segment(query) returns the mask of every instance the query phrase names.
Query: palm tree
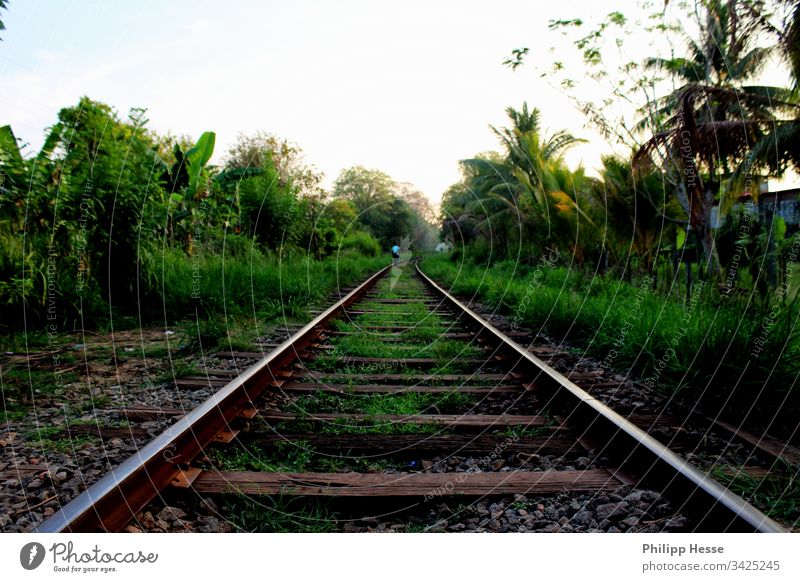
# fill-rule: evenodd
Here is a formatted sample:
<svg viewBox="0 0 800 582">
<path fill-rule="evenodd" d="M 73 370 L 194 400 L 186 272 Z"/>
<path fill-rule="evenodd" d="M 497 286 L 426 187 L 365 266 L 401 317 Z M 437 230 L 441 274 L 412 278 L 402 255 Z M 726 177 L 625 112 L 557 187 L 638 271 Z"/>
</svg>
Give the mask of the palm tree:
<svg viewBox="0 0 800 582">
<path fill-rule="evenodd" d="M 461 161 L 469 177 L 468 184 L 476 199 L 465 207 L 474 218 L 483 214 L 483 218 L 475 221 L 475 228 L 485 236 L 491 231 L 492 237 L 497 237 L 501 250 L 507 250 L 509 241 L 515 231 L 519 239 L 539 243 L 543 246 L 549 242 L 559 242 L 559 227 L 563 227 L 563 219 L 567 210 L 588 218 L 573 194 L 567 196 L 564 191 L 574 191 L 573 179 L 582 180 L 582 171 L 571 176 L 563 159 L 563 152 L 580 140 L 563 130 L 548 137 L 541 134 L 540 113 L 537 108 L 529 109 L 526 102 L 519 111 L 511 106 L 506 111 L 512 125 L 501 129 L 491 127 L 504 145 L 505 155 L 500 160 L 481 157 Z"/>
<path fill-rule="evenodd" d="M 782 0 L 777 3 L 782 10 L 778 16 L 778 23 L 774 21 L 755 5 L 747 4 L 750 16 L 776 41 L 775 47 L 785 63 L 788 65 L 793 85 L 792 90 L 785 90 L 778 94 L 782 100 L 796 106 L 800 101 L 800 26 L 800 0 Z M 776 124 L 768 136 L 755 145 L 747 161 L 748 165 L 760 166 L 780 176 L 789 164 L 800 170 L 800 116 L 794 107 L 794 117 Z"/>
<path fill-rule="evenodd" d="M 745 3 L 745 8 L 749 17 L 755 21 L 759 26 L 776 40 L 776 47 L 785 61 L 789 66 L 791 74 L 794 80 L 794 89 L 800 88 L 800 0 L 777 0 L 778 9 L 775 14 L 767 14 L 760 3 Z M 773 21 L 776 16 L 778 21 Z"/>
<path fill-rule="evenodd" d="M 658 162 L 677 180 L 677 194 L 706 258 L 706 273 L 718 273 L 720 266 L 714 242 L 711 220 L 712 206 L 721 189 L 722 180 L 731 178 L 749 154 L 748 149 L 765 137 L 771 124 L 779 123 L 776 113 L 779 108 L 792 106 L 789 101 L 775 100 L 786 95 L 785 91 L 776 88 L 743 86 L 743 82 L 753 77 L 761 70 L 770 54 L 770 49 L 754 46 L 759 23 L 748 12 L 745 2 L 709 0 L 702 3 L 705 9 L 701 39 L 688 41 L 688 58 L 648 59 L 648 66 L 662 69 L 684 84 L 656 103 L 650 117 L 643 122 L 655 125 L 657 130 L 636 154 L 635 161 Z"/>
<path fill-rule="evenodd" d="M 616 255 L 617 263 L 628 263 L 626 255 L 633 254 L 639 258 L 639 269 L 645 273 L 652 273 L 658 248 L 661 244 L 660 236 L 664 231 L 665 222 L 680 222 L 671 216 L 673 212 L 669 205 L 663 178 L 655 173 L 637 172 L 629 161 L 615 156 L 606 156 L 601 159 L 603 166 L 600 180 L 595 181 L 589 192 L 599 206 L 604 209 L 605 224 L 602 229 L 604 236 L 604 245 L 610 248 Z"/>
</svg>

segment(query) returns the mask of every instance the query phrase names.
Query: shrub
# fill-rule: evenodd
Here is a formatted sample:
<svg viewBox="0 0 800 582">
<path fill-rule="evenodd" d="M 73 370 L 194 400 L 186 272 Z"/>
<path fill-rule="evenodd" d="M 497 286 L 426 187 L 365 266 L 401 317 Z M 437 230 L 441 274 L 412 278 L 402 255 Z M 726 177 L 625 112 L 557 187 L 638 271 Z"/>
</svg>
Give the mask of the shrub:
<svg viewBox="0 0 800 582">
<path fill-rule="evenodd" d="M 340 244 L 340 252 L 347 255 L 349 250 L 364 257 L 378 257 L 381 253 L 381 248 L 379 242 L 366 232 L 355 232 L 345 237 Z"/>
</svg>

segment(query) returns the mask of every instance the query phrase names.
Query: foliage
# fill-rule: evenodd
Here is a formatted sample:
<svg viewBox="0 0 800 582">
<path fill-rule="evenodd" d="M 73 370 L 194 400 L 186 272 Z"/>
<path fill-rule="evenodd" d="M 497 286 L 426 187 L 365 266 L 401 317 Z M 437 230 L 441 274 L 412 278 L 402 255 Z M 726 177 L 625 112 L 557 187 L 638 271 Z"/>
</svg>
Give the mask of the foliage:
<svg viewBox="0 0 800 582">
<path fill-rule="evenodd" d="M 443 197 L 441 218 L 445 238 L 454 242 L 463 236 L 466 241 L 488 239 L 492 246 L 489 254 L 497 259 L 522 255 L 523 260 L 531 260 L 547 247 L 560 248 L 581 262 L 586 258 L 594 230 L 584 228 L 584 224 L 593 225 L 589 200 L 584 194 L 586 179 L 581 168 L 570 171 L 563 159 L 563 152 L 579 140 L 562 130 L 548 137 L 541 133 L 539 110 L 524 103 L 521 109 L 508 108 L 506 112 L 512 124 L 508 127 L 494 130 L 505 150 L 504 154 L 489 154 L 462 161 L 463 181 L 451 188 Z"/>
<path fill-rule="evenodd" d="M 467 264 L 456 266 L 446 257 L 425 257 L 422 270 L 456 294 L 476 299 L 489 309 L 508 313 L 513 324 L 547 335 L 556 345 L 566 340 L 601 361 L 603 368 L 638 375 L 644 385 L 676 399 L 788 438 L 796 438 L 795 429 L 800 402 L 785 379 L 795 377 L 800 371 L 800 335 L 794 324 L 800 309 L 797 299 L 786 303 L 778 302 L 765 306 L 735 295 L 720 297 L 711 289 L 697 286 L 689 303 L 653 291 L 646 275 L 629 284 L 614 278 L 586 277 L 579 271 L 543 264 L 528 266 L 506 261 L 490 267 Z"/>
<path fill-rule="evenodd" d="M 656 234 L 661 248 L 669 248 L 662 241 L 674 239 L 674 224 L 690 233 L 690 254 L 703 253 L 703 277 L 720 280 L 729 267 L 724 260 L 734 254 L 720 238 L 731 226 L 727 214 L 744 193 L 757 201 L 759 183 L 768 176 L 781 176 L 788 167 L 798 167 L 800 103 L 797 96 L 797 36 L 800 29 L 800 3 L 795 0 L 755 2 L 700 0 L 694 3 L 643 4 L 633 15 L 613 12 L 602 18 L 565 18 L 552 21 L 549 26 L 571 44 L 583 64 L 580 76 L 565 66 L 562 54 L 569 46 L 552 51 L 556 56 L 552 64 L 533 63 L 551 83 L 558 83 L 565 94 L 603 136 L 624 145 L 625 151 L 634 153 L 633 164 L 642 173 L 660 175 L 666 198 L 658 209 L 664 224 L 653 233 L 651 224 L 634 232 Z M 773 56 L 788 66 L 794 89 L 757 85 L 758 76 Z M 515 49 L 504 64 L 517 71 L 530 57 L 528 49 Z M 628 44 L 635 42 L 652 45 L 655 54 L 638 60 Z M 631 249 L 641 266 L 658 266 L 639 243 Z M 612 228 L 604 232 L 614 238 L 616 227 L 623 225 L 614 216 L 601 216 Z M 605 167 L 603 179 L 613 178 L 603 189 L 614 190 L 613 177 Z M 768 226 L 773 219 L 760 211 L 760 222 Z M 777 284 L 774 276 L 761 291 Z M 719 229 L 715 214 L 723 219 Z"/>
<path fill-rule="evenodd" d="M 7 10 L 8 0 L 0 0 L 0 10 Z M 6 28 L 2 20 L 0 20 L 0 31 L 5 30 Z"/>
<path fill-rule="evenodd" d="M 342 254 L 346 254 L 351 250 L 360 256 L 369 257 L 375 257 L 381 255 L 381 248 L 378 242 L 368 234 L 364 232 L 356 232 L 345 237 L 340 244 L 340 250 Z"/>
<path fill-rule="evenodd" d="M 414 236 L 419 244 L 431 243 L 429 234 L 430 227 L 426 228 L 431 213 L 429 204 L 419 192 L 407 184 L 399 186 L 384 172 L 356 166 L 342 171 L 333 186 L 333 199 L 347 200 L 351 203 L 356 213 L 356 219 L 361 228 L 365 230 L 378 240 L 382 247 L 387 249 L 405 237 Z"/>
<path fill-rule="evenodd" d="M 62 109 L 40 152 L 30 155 L 21 148 L 10 126 L 0 127 L 0 324 L 9 332 L 17 327 L 89 328 L 104 324 L 109 318 L 134 315 L 141 321 L 159 317 L 177 318 L 196 313 L 213 317 L 224 311 L 259 313 L 271 317 L 281 312 L 299 314 L 334 288 L 337 280 L 352 282 L 380 264 L 370 259 L 380 254 L 380 246 L 368 233 L 375 230 L 387 237 L 415 222 L 417 216 L 409 204 L 394 196 L 388 200 L 393 224 L 381 213 L 359 218 L 349 199 L 333 199 L 318 186 L 321 176 L 303 162 L 301 149 L 269 134 L 241 137 L 222 168 L 211 164 L 216 134 L 204 131 L 199 138 L 160 136 L 148 130 L 144 109 L 135 109 L 123 120 L 111 106 L 83 97 L 75 106 Z"/>
</svg>

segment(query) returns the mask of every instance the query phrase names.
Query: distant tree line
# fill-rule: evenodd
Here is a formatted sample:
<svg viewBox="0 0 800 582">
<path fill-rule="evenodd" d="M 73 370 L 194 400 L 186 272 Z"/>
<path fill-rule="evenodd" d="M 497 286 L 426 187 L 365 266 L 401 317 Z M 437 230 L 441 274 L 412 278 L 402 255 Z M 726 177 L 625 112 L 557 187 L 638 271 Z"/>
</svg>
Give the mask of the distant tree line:
<svg viewBox="0 0 800 582">
<path fill-rule="evenodd" d="M 305 162 L 300 147 L 264 132 L 238 138 L 220 165 L 209 164 L 215 149 L 215 133 L 207 132 L 196 138 L 158 134 L 148 128 L 145 109 L 133 109 L 125 120 L 110 106 L 84 97 L 74 106 L 61 109 L 39 152 L 29 152 L 8 126 L 0 127 L 0 317 L 5 327 L 48 323 L 48 302 L 57 297 L 61 307 L 53 318 L 58 325 L 81 318 L 85 322 L 108 315 L 109 305 L 132 310 L 158 280 L 159 258 L 168 250 L 181 249 L 187 262 L 202 254 L 227 254 L 231 261 L 240 259 L 251 249 L 321 260 L 344 252 L 372 256 L 385 252 L 398 237 L 409 234 L 419 246 L 436 241 L 432 212 L 426 198 L 410 186 L 397 184 L 382 172 L 356 167 L 342 172 L 331 194 L 321 187 L 322 175 Z"/>
</svg>

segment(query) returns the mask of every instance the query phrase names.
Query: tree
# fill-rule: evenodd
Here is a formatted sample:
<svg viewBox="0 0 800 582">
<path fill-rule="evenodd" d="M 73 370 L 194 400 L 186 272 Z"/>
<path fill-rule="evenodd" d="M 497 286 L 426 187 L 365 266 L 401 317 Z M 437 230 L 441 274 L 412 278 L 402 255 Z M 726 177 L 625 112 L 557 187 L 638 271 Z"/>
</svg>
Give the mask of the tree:
<svg viewBox="0 0 800 582">
<path fill-rule="evenodd" d="M 271 157 L 274 165 L 278 172 L 278 177 L 282 185 L 291 184 L 301 196 L 306 193 L 312 195 L 322 180 L 322 175 L 305 161 L 302 149 L 295 144 L 267 132 L 259 131 L 251 135 L 240 134 L 236 142 L 229 149 L 225 163 L 226 169 L 249 168 L 263 168 L 267 154 Z"/>
<path fill-rule="evenodd" d="M 12 283 L 0 291 L 0 300 L 10 306 L 26 302 L 30 321 L 51 316 L 60 323 L 83 314 L 83 305 L 91 315 L 98 312 L 91 307 L 102 304 L 134 305 L 138 283 L 136 266 L 142 250 L 151 247 L 159 234 L 162 193 L 155 155 L 155 141 L 147 128 L 143 109 L 133 109 L 127 120 L 122 120 L 110 106 L 83 97 L 76 106 L 64 108 L 58 113 L 58 121 L 50 128 L 42 149 L 33 157 L 24 158 L 10 127 L 0 128 L 0 172 L 3 191 L 0 214 L 3 239 L 18 242 L 7 246 L 0 261 L 4 281 Z M 8 319 L 18 319 L 18 312 Z"/>
<path fill-rule="evenodd" d="M 346 199 L 340 198 L 331 200 L 324 206 L 323 215 L 337 232 L 343 235 L 349 231 L 349 233 L 357 229 L 357 213 L 352 203 Z"/>
<path fill-rule="evenodd" d="M 433 207 L 428 197 L 420 191 L 411 183 L 404 182 L 396 184 L 395 189 L 395 194 L 400 198 L 410 205 L 416 216 L 416 223 L 414 229 L 413 239 L 417 249 L 432 249 L 438 241 L 438 230 L 435 224 L 436 220 L 436 215 Z"/>
<path fill-rule="evenodd" d="M 419 217 L 431 223 L 435 221 L 435 212 L 429 198 L 412 184 L 407 182 L 396 183 L 394 189 L 394 194 L 408 203 L 412 207 Z"/>
<path fill-rule="evenodd" d="M 0 10 L 7 10 L 8 2 L 7 0 L 0 0 Z M 0 20 L 0 31 L 5 30 L 6 28 L 2 20 Z M 2 40 L 1 37 L 0 40 Z"/>
<path fill-rule="evenodd" d="M 236 189 L 241 215 L 241 226 L 243 231 L 268 247 L 274 249 L 284 245 L 297 242 L 301 231 L 299 223 L 301 212 L 296 191 L 291 184 L 281 180 L 279 171 L 269 152 L 262 159 L 261 174 L 247 177 L 236 183 Z"/>
<path fill-rule="evenodd" d="M 658 249 L 664 242 L 660 240 L 666 222 L 680 222 L 673 217 L 674 209 L 670 207 L 663 177 L 656 173 L 637 172 L 628 160 L 615 156 L 604 156 L 602 160 L 603 166 L 600 179 L 593 183 L 590 193 L 595 199 L 604 220 L 597 220 L 602 226 L 604 246 L 608 247 L 617 263 L 627 265 L 630 252 L 639 257 L 639 271 L 652 274 Z"/>
<path fill-rule="evenodd" d="M 570 172 L 563 159 L 563 152 L 579 140 L 565 131 L 559 131 L 549 137 L 541 133 L 539 109 L 529 109 L 525 102 L 520 110 L 511 107 L 505 110 L 511 122 L 510 126 L 500 129 L 492 128 L 504 147 L 506 153 L 500 158 L 482 156 L 462 161 L 462 165 L 468 169 L 466 189 L 474 194 L 474 200 L 466 204 L 464 208 L 477 231 L 484 237 L 490 236 L 497 245 L 501 256 L 507 256 L 514 241 L 532 255 L 538 254 L 547 244 L 563 244 L 565 237 L 573 237 L 573 246 L 570 250 L 582 258 L 582 249 L 575 238 L 578 217 L 591 222 L 578 200 L 579 183 L 584 179 L 582 169 Z"/>
<path fill-rule="evenodd" d="M 800 0 L 783 0 L 778 2 L 778 10 L 771 14 L 759 9 L 758 5 L 746 4 L 751 16 L 757 21 L 762 30 L 766 31 L 776 42 L 776 47 L 784 62 L 788 65 L 793 84 L 793 90 L 776 92 L 776 96 L 793 105 L 800 103 L 798 92 L 800 88 Z M 792 118 L 774 124 L 770 133 L 753 147 L 745 165 L 765 168 L 777 175 L 781 175 L 789 165 L 800 171 L 800 114 L 794 109 Z"/>
<path fill-rule="evenodd" d="M 334 199 L 345 199 L 351 202 L 356 211 L 359 224 L 386 247 L 404 236 L 410 236 L 414 231 L 417 221 L 415 212 L 407 202 L 395 195 L 396 183 L 382 171 L 356 166 L 342 171 L 334 184 L 333 193 Z"/>
<path fill-rule="evenodd" d="M 144 212 L 160 187 L 158 174 L 154 173 L 154 141 L 145 128 L 147 122 L 142 109 L 133 109 L 128 121 L 122 121 L 110 106 L 82 97 L 77 106 L 62 109 L 45 142 L 45 149 L 58 155 L 61 170 L 53 207 L 53 244 L 62 249 L 79 249 L 77 254 L 85 256 L 87 274 L 104 295 L 106 291 L 117 301 L 129 301 L 136 292 L 136 272 L 130 268 L 137 263 L 139 245 L 153 241 L 158 232 L 153 216 Z"/>
<path fill-rule="evenodd" d="M 762 30 L 766 31 L 776 42 L 776 46 L 784 61 L 789 67 L 790 73 L 794 80 L 794 89 L 800 88 L 800 0 L 776 0 L 776 9 L 771 11 L 766 10 L 762 2 L 746 2 L 744 7 L 750 17 L 756 21 Z"/>
<path fill-rule="evenodd" d="M 333 186 L 333 197 L 338 198 L 346 198 L 353 204 L 357 212 L 361 215 L 369 211 L 378 205 L 386 204 L 393 198 L 394 182 L 388 175 L 379 170 L 367 169 L 361 166 L 355 166 L 342 171 Z"/>
<path fill-rule="evenodd" d="M 711 216 L 714 203 L 723 191 L 722 182 L 731 178 L 737 167 L 742 167 L 749 154 L 748 149 L 765 137 L 771 124 L 778 123 L 774 108 L 789 105 L 774 99 L 784 91 L 766 87 L 745 87 L 741 84 L 758 73 L 769 55 L 769 48 L 754 46 L 759 22 L 748 14 L 744 2 L 709 0 L 701 3 L 701 38 L 688 40 L 689 58 L 649 59 L 647 65 L 665 70 L 684 84 L 658 102 L 658 107 L 647 121 L 652 125 L 665 127 L 653 135 L 637 153 L 638 161 L 660 159 L 662 170 L 680 175 L 678 195 L 689 217 L 689 223 L 705 255 L 705 272 L 712 275 L 720 273 L 720 263 L 715 245 Z M 738 194 L 735 188 L 726 188 L 729 193 Z"/>
</svg>

